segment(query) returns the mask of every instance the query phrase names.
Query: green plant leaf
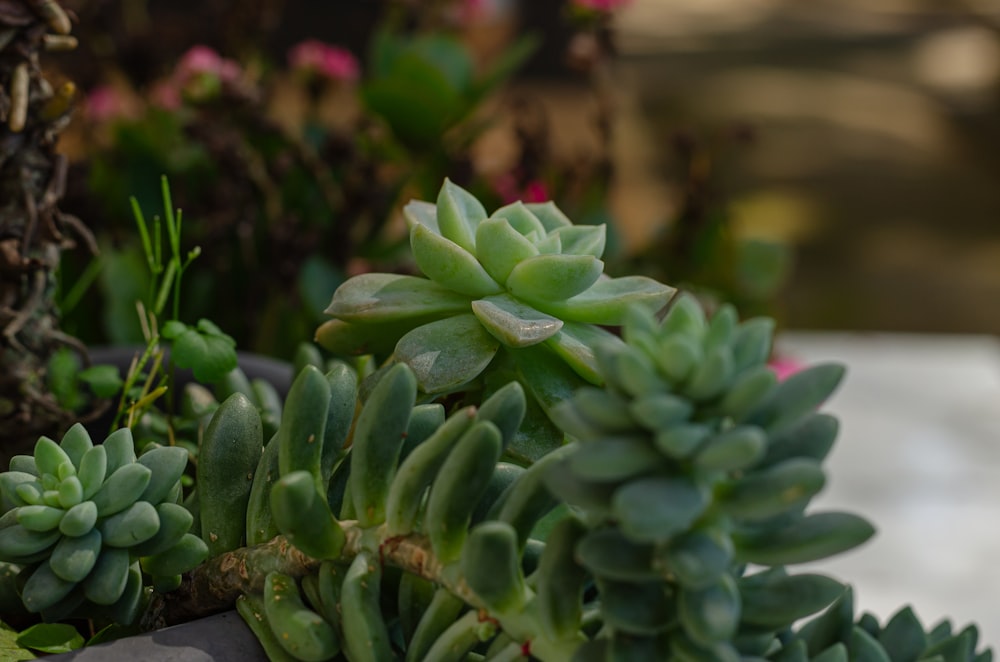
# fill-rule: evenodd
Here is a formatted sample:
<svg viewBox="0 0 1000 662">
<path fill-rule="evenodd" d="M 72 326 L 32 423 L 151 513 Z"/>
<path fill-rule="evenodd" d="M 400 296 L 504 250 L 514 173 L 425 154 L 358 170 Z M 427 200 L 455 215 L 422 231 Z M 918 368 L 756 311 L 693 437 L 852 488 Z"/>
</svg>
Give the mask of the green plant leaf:
<svg viewBox="0 0 1000 662">
<path fill-rule="evenodd" d="M 469 296 L 480 297 L 502 293 L 502 288 L 489 275 L 473 255 L 455 243 L 435 233 L 422 224 L 415 224 L 410 231 L 411 248 L 414 258 L 421 271 L 432 280 L 445 287 Z"/>
<path fill-rule="evenodd" d="M 83 647 L 84 639 L 74 627 L 68 624 L 48 623 L 42 623 L 30 627 L 20 633 L 17 637 L 16 642 L 19 646 L 51 654 L 64 653 Z M 18 659 L 31 659 L 29 658 L 14 658 Z"/>
<path fill-rule="evenodd" d="M 754 563 L 762 565 L 787 565 L 814 561 L 849 550 L 867 541 L 875 532 L 874 527 L 866 520 L 856 515 L 839 512 L 824 512 L 807 515 L 778 530 L 768 527 L 741 532 L 733 532 L 737 561 Z"/>
<path fill-rule="evenodd" d="M 543 223 L 523 202 L 517 201 L 495 210 L 490 218 L 494 220 L 504 219 L 517 232 L 526 237 L 531 237 L 533 233 L 537 233 L 537 237 L 544 237 L 547 233 Z"/>
<path fill-rule="evenodd" d="M 417 224 L 423 225 L 437 234 L 441 234 L 437 219 L 437 209 L 435 204 L 429 202 L 416 200 L 412 200 L 403 207 L 403 213 L 408 225 L 408 228 L 412 230 L 413 226 Z"/>
<path fill-rule="evenodd" d="M 167 322 L 162 333 L 165 338 L 172 340 L 172 358 L 178 367 L 191 369 L 199 382 L 211 383 L 219 380 L 237 366 L 237 358 L 235 350 L 235 341 L 229 336 L 225 334 L 212 322 L 202 318 L 194 328 L 175 321 Z"/>
<path fill-rule="evenodd" d="M 427 321 L 449 315 L 469 312 L 470 298 L 446 288 L 429 279 L 412 276 L 381 273 L 369 273 L 350 278 L 337 289 L 324 313 L 349 322 L 389 322 L 414 317 Z"/>
<path fill-rule="evenodd" d="M 845 367 L 839 364 L 830 363 L 812 366 L 792 375 L 778 385 L 764 402 L 748 416 L 747 421 L 760 426 L 771 432 L 796 423 L 826 401 L 837 387 L 845 374 Z"/>
<path fill-rule="evenodd" d="M 608 343 L 612 345 L 622 345 L 621 339 L 609 332 L 596 326 L 574 322 L 564 322 L 562 329 L 545 343 L 574 370 L 580 377 L 593 384 L 602 384 L 605 380 L 600 371 L 594 349 L 599 343 Z"/>
<path fill-rule="evenodd" d="M 845 588 L 840 582 L 822 575 L 814 574 L 786 575 L 766 572 L 766 577 L 759 581 L 753 576 L 738 580 L 744 607 L 742 621 L 751 625 L 774 629 L 789 627 L 796 621 L 825 609 L 844 593 Z"/>
<path fill-rule="evenodd" d="M 653 477 L 633 481 L 618 489 L 612 498 L 612 509 L 624 533 L 636 542 L 664 542 L 688 529 L 705 510 L 709 503 L 708 496 L 701 487 L 686 477 Z"/>
<path fill-rule="evenodd" d="M 456 185 L 446 178 L 437 198 L 437 220 L 441 236 L 452 241 L 470 253 L 475 254 L 476 248 L 477 226 L 485 220 L 487 215 L 484 207 L 474 196 L 464 189 Z"/>
<path fill-rule="evenodd" d="M 563 325 L 562 321 L 540 312 L 529 306 L 506 294 L 500 294 L 475 301 L 471 304 L 473 312 L 488 332 L 505 345 L 512 347 L 524 347 L 542 342 L 559 332 Z"/>
<path fill-rule="evenodd" d="M 124 384 L 117 367 L 113 365 L 96 365 L 82 371 L 78 374 L 78 378 L 89 386 L 96 396 L 102 398 L 109 398 L 114 396 L 119 393 Z"/>
<path fill-rule="evenodd" d="M 512 294 L 529 301 L 558 301 L 568 299 L 577 295 L 591 287 L 603 273 L 604 263 L 592 255 L 543 254 L 525 259 L 518 263 L 510 273 L 506 285 Z"/>
<path fill-rule="evenodd" d="M 600 259 L 605 250 L 607 239 L 607 228 L 605 224 L 599 225 L 576 225 L 557 229 L 551 234 L 560 238 L 561 246 L 563 254 L 590 255 Z"/>
<path fill-rule="evenodd" d="M 18 645 L 17 641 L 18 633 L 4 622 L 0 621 L 0 659 L 12 662 L 23 660 L 31 660 L 36 659 L 36 656 L 28 650 Z"/>
<path fill-rule="evenodd" d="M 417 328 L 403 336 L 396 345 L 395 356 L 398 360 L 407 363 L 416 375 L 421 390 L 427 393 L 448 392 L 476 378 L 492 360 L 499 346 L 499 342 L 485 330 L 473 314 L 463 314 L 430 323 Z"/>
<path fill-rule="evenodd" d="M 575 296 L 561 301 L 550 300 L 534 302 L 539 309 L 566 321 L 574 321 L 609 326 L 617 326 L 621 324 L 630 305 L 638 305 L 656 313 L 666 305 L 677 290 L 644 276 L 629 276 L 618 278 L 600 278 L 587 290 Z"/>
<path fill-rule="evenodd" d="M 514 228 L 506 218 L 491 217 L 479 225 L 476 232 L 476 245 L 484 248 L 476 253 L 479 261 L 490 275 L 498 282 L 505 282 L 516 265 L 522 261 L 539 254 L 539 250 L 521 233 Z"/>
</svg>

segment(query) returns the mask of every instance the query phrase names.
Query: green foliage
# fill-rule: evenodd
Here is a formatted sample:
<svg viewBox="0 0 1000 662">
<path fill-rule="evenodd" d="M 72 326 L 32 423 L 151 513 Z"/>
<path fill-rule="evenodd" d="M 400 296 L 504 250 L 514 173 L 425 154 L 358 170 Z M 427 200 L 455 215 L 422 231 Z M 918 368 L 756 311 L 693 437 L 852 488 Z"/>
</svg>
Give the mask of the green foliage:
<svg viewBox="0 0 1000 662">
<path fill-rule="evenodd" d="M 207 549 L 201 540 L 187 532 L 192 518 L 177 502 L 181 493 L 180 480 L 187 462 L 187 452 L 180 448 L 156 447 L 136 458 L 131 433 L 127 428 L 111 434 L 102 445 L 94 445 L 85 429 L 78 423 L 57 443 L 43 436 L 38 442 L 33 456 L 17 456 L 11 460 L 11 470 L 0 475 L 0 512 L 4 523 L 0 531 L 0 560 L 21 565 L 19 593 L 28 612 L 39 613 L 47 620 L 58 620 L 77 614 L 102 614 L 119 623 L 130 624 L 140 612 L 144 595 L 139 563 L 158 582 L 157 567 L 168 567 L 172 576 L 191 569 L 207 557 Z M 43 640 L 54 646 L 52 630 L 39 630 L 29 647 L 41 650 L 37 643 Z"/>
<path fill-rule="evenodd" d="M 193 327 L 175 320 L 166 323 L 161 332 L 163 339 L 171 342 L 172 351 L 171 358 L 178 367 L 191 369 L 199 383 L 213 383 L 219 381 L 237 367 L 237 358 L 235 350 L 235 340 L 221 331 L 215 324 L 203 318 Z"/>
</svg>

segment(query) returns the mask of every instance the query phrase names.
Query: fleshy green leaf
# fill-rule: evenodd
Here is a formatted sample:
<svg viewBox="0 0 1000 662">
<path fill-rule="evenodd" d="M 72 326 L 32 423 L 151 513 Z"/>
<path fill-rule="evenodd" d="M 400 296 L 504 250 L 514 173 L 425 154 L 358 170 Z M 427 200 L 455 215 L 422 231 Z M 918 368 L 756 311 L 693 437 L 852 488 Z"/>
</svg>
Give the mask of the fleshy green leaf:
<svg viewBox="0 0 1000 662">
<path fill-rule="evenodd" d="M 590 288 L 603 273 L 604 263 L 595 257 L 588 255 L 575 255 L 543 254 L 522 261 L 513 268 L 506 282 L 507 287 L 514 296 L 531 301 L 558 301 L 573 297 Z"/>
<path fill-rule="evenodd" d="M 451 241 L 436 234 L 425 226 L 417 224 L 412 227 L 410 235 L 412 252 L 420 270 L 432 280 L 449 289 L 472 296 L 481 297 L 499 293 L 503 290 L 489 275 L 473 254 Z"/>
<path fill-rule="evenodd" d="M 845 587 L 834 579 L 821 575 L 814 574 L 786 575 L 769 573 L 762 581 L 754 581 L 754 577 L 738 580 L 744 606 L 743 623 L 774 629 L 789 627 L 796 621 L 825 609 L 844 593 Z"/>
<path fill-rule="evenodd" d="M 632 481 L 616 491 L 612 500 L 612 509 L 624 533 L 637 542 L 663 542 L 680 533 L 686 531 L 708 506 L 708 495 L 696 484 L 686 477 L 654 477 Z"/>
<path fill-rule="evenodd" d="M 476 243 L 477 227 L 487 216 L 485 208 L 471 193 L 456 185 L 446 178 L 437 198 L 437 218 L 440 235 L 452 241 L 473 255 L 476 253 Z"/>
<path fill-rule="evenodd" d="M 551 234 L 560 238 L 563 254 L 591 255 L 598 258 L 602 256 L 606 246 L 607 234 L 606 224 L 599 225 L 576 225 L 558 229 Z"/>
<path fill-rule="evenodd" d="M 839 512 L 825 512 L 808 515 L 777 531 L 766 528 L 749 532 L 737 532 L 733 535 L 736 546 L 736 557 L 738 561 L 767 565 L 787 565 L 814 561 L 849 550 L 867 541 L 875 532 L 874 527 L 866 520 L 856 515 Z"/>
<path fill-rule="evenodd" d="M 538 255 L 539 251 L 528 239 L 514 229 L 506 219 L 494 217 L 482 222 L 477 229 L 476 242 L 482 249 L 478 251 L 477 256 L 481 264 L 496 281 L 502 283 L 506 281 L 514 267 L 523 260 Z"/>
<path fill-rule="evenodd" d="M 570 322 L 564 322 L 562 329 L 545 343 L 559 356 L 582 378 L 593 384 L 602 384 L 604 380 L 599 368 L 594 349 L 600 343 L 608 343 L 616 345 L 622 345 L 622 341 L 616 336 L 605 330 L 593 325 Z"/>
<path fill-rule="evenodd" d="M 547 232 L 543 224 L 540 220 L 523 202 L 518 201 L 499 208 L 490 217 L 496 219 L 502 218 L 507 220 L 510 225 L 518 232 L 526 237 L 533 232 L 537 232 L 539 237 L 543 237 Z"/>
<path fill-rule="evenodd" d="M 403 213 L 410 229 L 417 224 L 423 225 L 437 234 L 441 234 L 437 219 L 436 205 L 429 202 L 416 200 L 412 200 L 403 207 Z"/>
<path fill-rule="evenodd" d="M 654 312 L 663 308 L 674 294 L 675 289 L 644 276 L 631 276 L 619 278 L 600 278 L 587 290 L 571 298 L 560 301 L 533 302 L 541 310 L 566 321 L 573 321 L 610 326 L 620 326 L 630 305 L 640 305 Z"/>
<path fill-rule="evenodd" d="M 341 285 L 334 294 L 329 306 L 325 311 L 328 315 L 351 322 L 388 322 L 413 317 L 427 320 L 468 311 L 470 299 L 440 285 L 429 279 L 412 276 L 381 273 L 370 273 L 353 277 Z"/>
<path fill-rule="evenodd" d="M 791 424 L 795 423 L 825 402 L 839 384 L 846 372 L 843 365 L 830 363 L 813 366 L 792 375 L 772 390 L 770 397 L 748 416 L 748 422 L 760 425 L 769 431 L 774 431 Z"/>
<path fill-rule="evenodd" d="M 397 359 L 408 364 L 415 374 L 421 390 L 427 393 L 448 392 L 468 382 L 478 376 L 492 360 L 500 343 L 486 331 L 474 315 L 464 314 L 433 322 L 417 328 L 403 336 L 397 344 L 395 354 Z"/>
<path fill-rule="evenodd" d="M 560 228 L 572 226 L 572 221 L 551 201 L 541 203 L 526 203 L 524 206 L 538 218 L 544 228 L 545 232 L 552 232 Z"/>
<path fill-rule="evenodd" d="M 327 321 L 316 330 L 315 340 L 318 344 L 333 353 L 343 355 L 356 355 L 373 354 L 379 357 L 384 357 L 391 353 L 399 339 L 412 330 L 434 320 L 421 318 L 410 318 L 391 322 L 379 323 L 362 323 L 348 322 L 337 319 Z"/>
<path fill-rule="evenodd" d="M 533 345 L 548 339 L 558 332 L 563 325 L 562 321 L 538 311 L 506 294 L 501 294 L 475 301 L 471 304 L 474 313 L 489 333 L 505 345 L 513 347 L 523 347 Z"/>
</svg>

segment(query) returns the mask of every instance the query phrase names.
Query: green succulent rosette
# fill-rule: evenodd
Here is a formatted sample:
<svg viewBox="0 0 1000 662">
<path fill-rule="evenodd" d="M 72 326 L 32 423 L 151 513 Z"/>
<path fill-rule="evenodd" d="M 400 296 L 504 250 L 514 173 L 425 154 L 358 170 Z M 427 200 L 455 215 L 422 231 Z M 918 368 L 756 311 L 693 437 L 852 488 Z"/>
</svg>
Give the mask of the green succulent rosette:
<svg viewBox="0 0 1000 662">
<path fill-rule="evenodd" d="M 0 474 L 0 561 L 20 565 L 18 580 L 20 597 L 27 611 L 40 614 L 47 620 L 62 620 L 86 609 L 87 618 L 102 614 L 117 623 L 130 624 L 139 612 L 144 594 L 144 575 L 152 578 L 153 586 L 164 591 L 180 584 L 180 575 L 202 562 L 209 551 L 201 539 L 188 532 L 194 517 L 177 502 L 181 493 L 181 479 L 189 454 L 181 447 L 161 447 L 153 444 L 137 459 L 130 430 L 126 428 L 112 433 L 103 444 L 95 445 L 82 425 L 76 423 L 58 443 L 44 436 L 36 444 L 33 456 L 19 455 L 11 459 L 10 470 Z"/>
<path fill-rule="evenodd" d="M 584 514 L 589 529 L 575 549 L 576 558 L 596 579 L 606 631 L 587 646 L 618 659 L 628 650 L 646 652 L 637 659 L 734 660 L 763 657 L 777 642 L 774 635 L 831 604 L 846 588 L 822 574 L 789 574 L 784 566 L 815 561 L 857 546 L 874 534 L 870 523 L 853 514 L 838 512 L 807 513 L 807 505 L 826 483 L 822 464 L 839 430 L 835 417 L 815 411 L 840 383 L 844 367 L 833 364 L 814 365 L 780 383 L 769 365 L 773 321 L 762 318 L 740 322 L 733 307 L 724 306 L 709 320 L 694 297 L 679 296 L 661 321 L 640 308 L 631 310 L 622 331 L 625 342 L 599 346 L 596 355 L 607 385 L 583 388 L 553 410 L 554 419 L 574 441 L 545 477 L 550 491 Z M 765 571 L 747 572 L 747 563 Z"/>
<path fill-rule="evenodd" d="M 415 371 L 420 389 L 426 393 L 447 393 L 466 388 L 475 380 L 492 371 L 498 384 L 517 378 L 545 410 L 583 383 L 600 384 L 601 379 L 593 349 L 597 343 L 617 341 L 616 336 L 600 327 L 620 325 L 629 306 L 655 312 L 666 306 L 675 289 L 643 276 L 611 278 L 603 274 L 606 226 L 574 225 L 552 202 L 526 204 L 518 201 L 489 214 L 474 196 L 446 179 L 435 204 L 413 200 L 405 208 L 413 257 L 423 276 L 374 273 L 352 277 L 337 289 L 326 312 L 334 318 L 320 327 L 315 338 L 324 347 L 338 354 L 372 354 L 408 364 Z"/>
</svg>

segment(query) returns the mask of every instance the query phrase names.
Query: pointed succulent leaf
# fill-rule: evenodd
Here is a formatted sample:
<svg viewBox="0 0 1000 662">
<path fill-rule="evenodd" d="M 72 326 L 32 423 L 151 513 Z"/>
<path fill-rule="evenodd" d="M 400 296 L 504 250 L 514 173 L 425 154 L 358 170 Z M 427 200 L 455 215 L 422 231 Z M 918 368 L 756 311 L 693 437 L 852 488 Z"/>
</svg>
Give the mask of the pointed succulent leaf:
<svg viewBox="0 0 1000 662">
<path fill-rule="evenodd" d="M 733 344 L 737 370 L 741 371 L 751 366 L 764 364 L 767 360 L 771 353 L 772 338 L 774 331 L 774 319 L 761 317 L 744 321 L 736 330 Z"/>
<path fill-rule="evenodd" d="M 540 312 L 505 293 L 474 301 L 472 305 L 473 312 L 488 332 L 505 345 L 512 347 L 523 347 L 540 343 L 556 334 L 563 325 L 562 321 Z"/>
<path fill-rule="evenodd" d="M 626 480 L 661 469 L 666 465 L 666 459 L 650 446 L 643 437 L 605 437 L 599 441 L 584 444 L 570 457 L 570 469 L 577 475 L 585 480 L 599 482 L 614 482 Z"/>
<path fill-rule="evenodd" d="M 792 509 L 804 506 L 825 485 L 825 476 L 818 462 L 808 459 L 794 458 L 764 470 L 746 474 L 720 489 L 722 508 L 733 517 L 746 520 L 758 521 L 770 518 Z"/>
<path fill-rule="evenodd" d="M 403 213 L 408 225 L 408 228 L 412 230 L 413 226 L 418 224 L 423 225 L 437 234 L 441 234 L 437 218 L 437 208 L 435 204 L 424 201 L 412 200 L 404 206 Z"/>
<path fill-rule="evenodd" d="M 318 344 L 331 352 L 341 355 L 356 355 L 373 354 L 379 357 L 384 357 L 391 353 L 400 338 L 414 329 L 434 320 L 423 318 L 411 318 L 391 322 L 379 323 L 363 323 L 349 322 L 338 319 L 329 320 L 323 323 L 316 331 L 315 340 Z"/>
<path fill-rule="evenodd" d="M 577 545 L 575 552 L 576 560 L 595 575 L 618 581 L 629 581 L 634 582 L 655 581 L 659 572 L 653 567 L 654 545 L 638 544 L 628 539 L 617 528 L 609 527 L 589 531 Z"/>
<path fill-rule="evenodd" d="M 476 242 L 482 248 L 478 252 L 477 257 L 484 268 L 497 282 L 504 283 L 515 266 L 523 260 L 538 255 L 539 251 L 532 242 L 519 232 L 504 218 L 494 216 L 480 224 L 477 229 Z"/>
<path fill-rule="evenodd" d="M 427 324 L 411 331 L 401 338 L 396 346 L 395 356 L 400 361 L 407 363 L 414 372 L 421 390 L 427 393 L 447 392 L 464 384 L 477 377 L 492 360 L 499 346 L 499 342 L 485 330 L 473 314 L 463 314 Z"/>
<path fill-rule="evenodd" d="M 770 397 L 747 417 L 748 422 L 760 425 L 769 431 L 775 431 L 791 424 L 795 424 L 826 401 L 837 387 L 844 376 L 845 370 L 843 365 L 830 363 L 810 367 L 791 376 L 779 384 L 771 393 Z"/>
<path fill-rule="evenodd" d="M 348 321 L 385 322 L 412 317 L 426 318 L 431 317 L 441 317 L 468 311 L 469 298 L 442 286 L 431 280 L 414 276 L 380 273 L 369 273 L 350 278 L 336 290 L 329 306 L 324 312 L 336 318 Z"/>
<path fill-rule="evenodd" d="M 440 235 L 457 244 L 470 253 L 475 254 L 476 250 L 476 228 L 487 216 L 485 208 L 474 196 L 464 189 L 456 185 L 446 178 L 437 198 L 437 218 Z"/>
<path fill-rule="evenodd" d="M 572 368 L 580 377 L 593 384 L 600 384 L 604 382 L 604 377 L 599 368 L 594 348 L 600 344 L 608 344 L 616 346 L 624 346 L 620 338 L 609 332 L 596 326 L 572 322 L 564 322 L 562 329 L 545 343 Z"/>
<path fill-rule="evenodd" d="M 538 218 L 546 232 L 551 232 L 563 227 L 573 226 L 572 221 L 551 201 L 541 203 L 526 203 L 524 206 Z"/>
<path fill-rule="evenodd" d="M 539 237 L 543 237 L 547 234 L 547 230 L 540 220 L 523 202 L 518 201 L 507 205 L 498 209 L 492 214 L 491 218 L 505 218 L 515 230 L 521 234 L 527 237 L 533 232 L 537 233 Z"/>
<path fill-rule="evenodd" d="M 585 384 L 578 375 L 547 347 L 542 344 L 509 351 L 516 365 L 522 383 L 547 413 L 557 404 L 570 398 L 577 389 Z"/>
<path fill-rule="evenodd" d="M 558 234 L 550 234 L 535 240 L 534 243 L 540 254 L 549 255 L 563 253 L 563 248 L 561 239 Z"/>
<path fill-rule="evenodd" d="M 603 273 L 604 263 L 593 256 L 575 255 L 544 254 L 523 260 L 512 270 L 506 282 L 507 287 L 514 296 L 531 301 L 556 301 L 568 299 L 577 295 L 591 287 Z"/>
<path fill-rule="evenodd" d="M 901 609 L 893 615 L 878 636 L 879 643 L 887 650 L 893 652 L 899 659 L 912 660 L 918 659 L 927 646 L 927 636 L 921 623 L 910 606 Z"/>
<path fill-rule="evenodd" d="M 591 255 L 600 259 L 606 247 L 607 235 L 607 229 L 605 224 L 599 225 L 576 225 L 557 229 L 549 235 L 561 238 L 562 252 L 566 254 Z"/>
<path fill-rule="evenodd" d="M 541 310 L 565 320 L 612 326 L 620 325 L 624 319 L 626 310 L 633 305 L 638 305 L 655 312 L 663 308 L 674 294 L 675 289 L 644 276 L 629 276 L 618 278 L 600 278 L 589 289 L 569 299 L 557 301 L 536 302 Z"/>
<path fill-rule="evenodd" d="M 615 491 L 612 501 L 613 513 L 619 522 L 622 530 L 629 538 L 638 542 L 664 542 L 688 529 L 709 505 L 709 499 L 704 489 L 685 477 L 652 477 L 633 481 Z"/>
<path fill-rule="evenodd" d="M 738 580 L 744 606 L 743 622 L 752 625 L 775 629 L 790 627 L 795 621 L 818 612 L 830 605 L 847 590 L 840 582 L 826 576 L 814 574 L 787 575 L 767 573 L 767 577 L 760 581 L 754 581 L 754 576 Z"/>
<path fill-rule="evenodd" d="M 729 569 L 733 556 L 733 546 L 728 534 L 712 529 L 697 529 L 682 535 L 675 539 L 666 547 L 659 547 L 657 557 L 654 562 L 661 573 L 667 572 L 673 575 L 681 585 L 697 588 L 709 585 Z"/>
<path fill-rule="evenodd" d="M 413 226 L 410 233 L 411 247 L 416 263 L 423 273 L 439 284 L 460 293 L 478 297 L 501 293 L 502 289 L 489 275 L 472 253 L 453 242 L 433 232 L 425 226 L 417 224 Z"/>
<path fill-rule="evenodd" d="M 672 302 L 671 306 L 662 323 L 662 330 L 667 334 L 682 333 L 696 339 L 701 340 L 707 328 L 707 322 L 704 310 L 696 298 L 690 294 L 684 293 Z"/>
<path fill-rule="evenodd" d="M 814 561 L 849 550 L 865 542 L 874 534 L 875 530 L 868 521 L 856 515 L 839 512 L 823 512 L 808 515 L 777 531 L 770 528 L 743 532 L 734 532 L 734 541 L 736 548 L 736 561 L 764 565 L 787 565 Z"/>
</svg>

